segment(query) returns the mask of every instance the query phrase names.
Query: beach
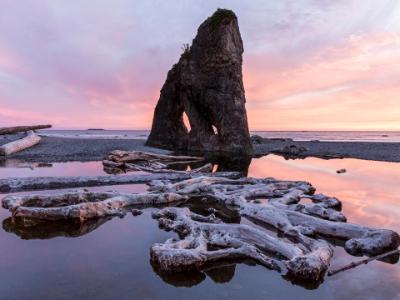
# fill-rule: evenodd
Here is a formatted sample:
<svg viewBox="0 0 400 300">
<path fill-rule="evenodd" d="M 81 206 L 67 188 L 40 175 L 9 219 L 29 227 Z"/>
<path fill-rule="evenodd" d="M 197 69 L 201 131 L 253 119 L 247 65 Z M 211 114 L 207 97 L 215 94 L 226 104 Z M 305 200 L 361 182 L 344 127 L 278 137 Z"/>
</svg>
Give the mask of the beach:
<svg viewBox="0 0 400 300">
<path fill-rule="evenodd" d="M 41 142 L 36 146 L 12 155 L 7 158 L 11 159 L 15 159 L 32 162 L 56 162 L 79 161 L 91 161 L 102 160 L 111 150 L 128 150 L 147 151 L 161 153 L 167 153 L 167 150 L 149 147 L 145 146 L 145 139 L 131 139 L 94 137 L 88 138 L 78 137 L 80 138 L 63 137 L 43 136 Z M 294 145 L 298 147 L 304 147 L 305 151 L 298 155 L 298 158 L 311 157 L 318 157 L 327 159 L 332 158 L 356 158 L 360 159 L 393 162 L 400 162 L 400 143 L 375 141 L 373 142 L 367 142 L 359 141 L 355 142 L 345 141 L 294 141 L 281 138 L 283 139 L 263 139 L 262 144 L 254 144 L 254 157 L 264 156 L 281 150 L 286 146 Z M 0 140 L 1 145 L 21 137 L 23 135 L 9 135 Z"/>
<path fill-rule="evenodd" d="M 140 216 L 125 215 L 120 218 L 102 218 L 86 221 L 82 224 L 64 221 L 43 223 L 26 227 L 13 222 L 8 211 L 2 209 L 0 213 L 3 228 L 0 232 L 0 244 L 6 252 L 0 264 L 5 269 L 12 261 L 13 267 L 1 277 L 5 284 L 0 291 L 3 296 L 9 298 L 16 293 L 17 297 L 26 298 L 32 293 L 44 297 L 49 294 L 55 297 L 61 293 L 68 298 L 85 298 L 108 299 L 117 295 L 135 295 L 139 298 L 181 298 L 202 299 L 209 298 L 209 292 L 221 298 L 241 299 L 248 297 L 259 299 L 271 297 L 276 298 L 319 299 L 323 298 L 344 299 L 362 279 L 366 288 L 358 288 L 356 299 L 364 299 L 368 296 L 394 299 L 398 291 L 395 278 L 398 273 L 398 256 L 384 262 L 375 262 L 332 277 L 325 277 L 324 281 L 313 285 L 303 282 L 293 282 L 277 273 L 258 266 L 234 263 L 217 267 L 201 272 L 194 272 L 183 275 L 161 273 L 149 263 L 149 248 L 154 244 L 175 236 L 173 233 L 160 230 L 151 215 L 160 208 L 147 207 Z M 399 189 L 395 182 L 399 177 L 400 143 L 379 140 L 379 133 L 371 141 L 371 134 L 339 134 L 319 133 L 288 132 L 284 133 L 263 133 L 260 139 L 253 144 L 254 156 L 241 161 L 239 156 L 231 155 L 233 162 L 209 161 L 218 166 L 216 170 L 241 170 L 249 177 L 262 178 L 272 177 L 282 180 L 305 180 L 313 185 L 318 192 L 340 199 L 343 205 L 342 210 L 348 222 L 376 228 L 384 228 L 399 231 L 398 220 L 400 213 L 397 206 Z M 102 161 L 111 150 L 138 150 L 166 154 L 171 151 L 145 146 L 146 132 L 91 132 L 86 131 L 52 132 L 48 131 L 37 145 L 0 160 L 0 178 L 13 177 L 106 176 Z M 120 185 L 84 188 L 89 191 L 114 191 L 132 193 L 143 192 L 148 188 L 144 185 Z M 335 253 L 331 268 L 338 268 L 358 259 L 347 254 L 340 244 L 334 244 Z M 16 290 L 12 288 L 22 276 L 27 276 L 33 283 L 33 288 Z M 27 195 L 75 192 L 77 188 L 22 193 Z M 0 145 L 21 138 L 24 134 L 1 136 Z M 289 147 L 303 150 L 297 155 L 287 155 L 281 151 Z M 45 281 L 35 279 L 37 270 L 42 270 Z M 202 205 L 193 203 L 191 209 L 201 212 Z M 252 224 L 245 218 L 241 218 L 239 224 Z M 86 289 L 76 289 L 83 281 Z M 115 288 L 103 288 L 112 282 Z M 345 173 L 337 174 L 338 169 L 346 169 Z M 50 275 L 57 269 L 59 277 Z M 96 276 L 82 275 L 95 272 Z M 340 137 L 346 140 L 333 140 Z M 103 295 L 99 297 L 99 289 Z"/>
</svg>

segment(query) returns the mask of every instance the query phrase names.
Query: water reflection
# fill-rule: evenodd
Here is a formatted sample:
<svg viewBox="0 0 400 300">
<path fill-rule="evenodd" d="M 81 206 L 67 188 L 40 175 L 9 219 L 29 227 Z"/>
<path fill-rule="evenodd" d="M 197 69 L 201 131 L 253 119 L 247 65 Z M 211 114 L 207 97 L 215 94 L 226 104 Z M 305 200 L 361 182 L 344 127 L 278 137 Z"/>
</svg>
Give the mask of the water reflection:
<svg viewBox="0 0 400 300">
<path fill-rule="evenodd" d="M 240 260 L 236 259 L 235 261 L 224 261 L 207 265 L 204 269 L 198 270 L 178 272 L 167 272 L 163 271 L 155 264 L 150 261 L 154 272 L 166 283 L 176 287 L 192 287 L 200 284 L 208 277 L 215 283 L 221 284 L 228 283 L 234 279 L 236 267 L 242 264 L 251 267 L 255 267 L 256 265 L 252 260 Z M 315 290 L 323 283 L 323 279 L 318 282 L 313 282 L 302 280 L 288 276 L 282 274 L 281 278 L 293 285 L 298 286 L 307 290 Z M 266 268 L 264 272 L 269 272 Z"/>
<path fill-rule="evenodd" d="M 187 201 L 177 206 L 187 207 L 193 212 L 204 216 L 208 216 L 212 213 L 226 223 L 241 223 L 241 217 L 237 209 L 231 208 L 228 206 L 222 204 L 215 201 L 211 198 L 197 197 L 192 197 Z"/>
<path fill-rule="evenodd" d="M 370 161 L 355 159 L 340 159 L 324 160 L 316 158 L 308 158 L 300 160 L 292 160 L 288 161 L 276 155 L 269 155 L 258 159 L 253 159 L 249 169 L 249 176 L 258 177 L 273 177 L 285 180 L 303 180 L 312 183 L 318 192 L 335 197 L 341 200 L 343 205 L 342 211 L 350 223 L 356 223 L 374 227 L 391 229 L 400 232 L 400 224 L 398 220 L 400 216 L 400 208 L 398 204 L 400 192 L 400 187 L 398 183 L 400 179 L 400 163 Z M 343 174 L 337 174 L 336 170 L 344 168 L 348 171 Z"/>
<path fill-rule="evenodd" d="M 207 275 L 214 283 L 226 283 L 232 280 L 235 274 L 236 263 L 232 264 L 227 263 L 211 266 L 201 271 L 200 270 L 196 270 L 189 272 L 165 272 L 160 270 L 157 265 L 153 264 L 150 260 L 154 271 L 164 282 L 177 287 L 191 287 L 199 284 L 207 278 Z"/>
<path fill-rule="evenodd" d="M 19 177 L 42 176 L 91 176 L 104 174 L 101 162 L 96 161 L 90 162 L 78 162 L 56 163 L 32 162 L 26 162 L 15 159 L 0 159 L 0 178 L 9 177 Z"/>
<path fill-rule="evenodd" d="M 51 239 L 57 237 L 79 237 L 87 234 L 97 229 L 111 219 L 111 217 L 108 218 L 92 219 L 83 222 L 68 220 L 55 221 L 33 220 L 14 218 L 16 219 L 10 218 L 3 220 L 2 228 L 7 232 L 14 233 L 22 239 L 28 240 L 35 239 Z"/>
<path fill-rule="evenodd" d="M 199 162 L 195 165 L 193 165 L 193 168 L 197 168 L 202 166 L 207 162 L 211 163 L 215 166 L 214 171 L 220 171 L 218 172 L 227 171 L 231 171 L 242 172 L 243 176 L 247 176 L 249 167 L 253 156 L 244 155 L 242 154 L 226 155 L 222 153 L 198 152 L 176 152 L 177 155 L 188 155 L 204 157 L 205 158 L 204 162 Z"/>
<path fill-rule="evenodd" d="M 216 172 L 232 171 L 239 172 L 245 176 L 247 176 L 252 157 L 251 156 L 235 155 L 228 156 L 219 154 L 203 153 L 195 153 L 179 152 L 178 155 L 195 155 L 204 157 L 204 160 L 193 162 L 188 163 L 184 162 L 169 163 L 167 168 L 180 171 L 190 170 L 199 168 L 203 166 L 207 163 L 211 163 L 213 166 L 213 171 Z M 103 167 L 103 171 L 108 174 L 123 174 L 129 172 L 124 166 L 117 167 L 106 165 Z"/>
<path fill-rule="evenodd" d="M 260 299 L 264 298 L 287 299 L 346 299 L 350 293 L 353 299 L 395 299 L 399 296 L 400 271 L 398 263 L 399 256 L 392 256 L 325 279 L 324 284 L 311 286 L 303 282 L 295 282 L 278 274 L 247 262 L 240 264 L 230 263 L 214 266 L 196 272 L 167 274 L 160 272 L 149 263 L 149 247 L 156 242 L 161 242 L 176 235 L 158 229 L 157 224 L 150 216 L 150 210 L 145 210 L 144 214 L 138 217 L 128 216 L 122 220 L 102 219 L 82 224 L 74 224 L 69 222 L 28 224 L 23 225 L 11 221 L 7 211 L 0 211 L 4 231 L 0 231 L 0 244 L 3 253 L 0 257 L 0 270 L 7 270 L 0 273 L 0 294 L 4 299 L 19 298 L 31 298 L 40 299 L 64 295 L 68 298 L 103 299 L 117 298 L 121 299 L 138 298 L 169 299 L 199 299 L 220 298 L 241 299 L 245 298 Z M 380 228 L 387 228 L 400 232 L 400 208 L 398 204 L 400 192 L 400 164 L 349 159 L 321 160 L 313 157 L 300 160 L 286 160 L 280 156 L 270 155 L 242 163 L 223 163 L 221 159 L 212 160 L 220 170 L 248 170 L 248 175 L 255 177 L 273 177 L 281 179 L 310 181 L 319 192 L 336 197 L 343 201 L 343 211 L 349 222 Z M 13 176 L 58 176 L 97 175 L 103 174 L 101 162 L 76 163 L 56 163 L 51 167 L 18 168 L 21 164 L 0 168 L 0 177 Z M 196 213 L 209 214 L 211 210 L 226 222 L 246 222 L 233 210 L 219 206 L 208 199 L 201 205 L 200 199 L 193 199 L 186 204 Z M 330 241 L 336 245 L 332 268 L 340 267 L 358 259 L 350 256 L 343 250 L 341 241 Z M 106 187 L 102 190 L 115 190 L 134 191 L 131 186 Z M 346 167 L 347 173 L 338 175 L 335 170 Z M 177 289 L 173 287 L 192 287 L 189 289 Z M 62 237 L 77 237 L 68 240 Z"/>
<path fill-rule="evenodd" d="M 36 168 L 49 168 L 53 166 L 51 163 L 41 162 L 27 162 L 23 160 L 17 159 L 12 159 L 1 157 L 0 158 L 0 168 L 28 168 L 32 170 Z"/>
</svg>

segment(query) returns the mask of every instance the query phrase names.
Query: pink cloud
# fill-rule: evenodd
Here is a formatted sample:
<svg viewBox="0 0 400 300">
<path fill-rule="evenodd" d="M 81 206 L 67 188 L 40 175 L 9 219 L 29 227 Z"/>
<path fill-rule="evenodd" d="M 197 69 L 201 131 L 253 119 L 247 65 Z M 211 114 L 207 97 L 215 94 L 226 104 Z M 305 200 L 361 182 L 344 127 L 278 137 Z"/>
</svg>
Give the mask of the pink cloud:
<svg viewBox="0 0 400 300">
<path fill-rule="evenodd" d="M 309 129 L 400 129 L 400 123 L 393 119 L 400 113 L 400 109 L 397 104 L 400 93 L 400 67 L 395 63 L 400 61 L 400 33 L 374 33 L 362 35 L 353 35 L 340 45 L 321 50 L 297 67 L 268 67 L 268 61 L 274 61 L 273 57 L 248 57 L 244 75 L 247 94 L 251 128 L 256 129 L 268 128 L 273 129 L 294 129 L 298 128 Z M 266 61 L 260 68 L 259 61 Z M 347 111 L 355 111 L 349 115 Z"/>
<path fill-rule="evenodd" d="M 190 41 L 201 21 L 219 6 L 231 7 L 238 15 L 245 46 L 244 73 L 250 129 L 389 128 L 400 128 L 395 119 L 398 84 L 399 38 L 395 20 L 396 12 L 387 0 L 378 5 L 371 1 L 354 11 L 356 1 L 316 2 L 304 3 L 289 1 L 269 2 L 256 0 L 250 4 L 235 1 L 184 3 L 178 8 L 166 2 L 159 3 L 156 12 L 150 2 L 133 2 L 126 0 L 117 0 L 111 4 L 103 2 L 95 7 L 84 3 L 44 1 L 40 4 L 28 0 L 23 6 L 12 0 L 3 2 L 7 9 L 0 11 L 0 102 L 0 106 L 22 114 L 2 115 L 0 126 L 51 116 L 56 126 L 67 127 L 150 128 L 154 107 L 167 72 L 178 59 L 182 43 Z M 349 117 L 348 110 L 360 112 Z M 372 7 L 376 18 L 370 19 Z"/>
</svg>

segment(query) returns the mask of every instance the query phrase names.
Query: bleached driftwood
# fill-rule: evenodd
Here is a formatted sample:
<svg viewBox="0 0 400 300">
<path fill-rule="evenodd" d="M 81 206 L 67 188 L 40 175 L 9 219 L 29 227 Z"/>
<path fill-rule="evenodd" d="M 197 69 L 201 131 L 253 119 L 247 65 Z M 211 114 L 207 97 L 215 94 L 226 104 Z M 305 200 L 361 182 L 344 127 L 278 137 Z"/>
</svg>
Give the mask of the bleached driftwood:
<svg viewBox="0 0 400 300">
<path fill-rule="evenodd" d="M 118 176 L 113 175 L 109 176 L 80 176 L 58 177 L 12 177 L 0 179 L 0 193 L 11 193 L 16 192 L 37 190 L 58 189 L 67 188 L 88 187 L 113 185 L 134 184 L 147 183 L 156 180 L 165 180 L 174 181 L 183 180 L 198 176 L 205 175 L 201 173 L 193 173 L 186 172 L 182 173 L 171 173 L 149 174 Z M 241 175 L 237 172 L 222 172 L 210 174 L 209 176 L 220 176 L 232 178 L 237 178 Z"/>
<path fill-rule="evenodd" d="M 23 218 L 45 220 L 55 220 L 76 219 L 83 221 L 90 219 L 125 214 L 124 207 L 135 205 L 158 205 L 187 200 L 186 196 L 179 195 L 175 193 L 140 193 L 136 194 L 109 192 L 93 192 L 78 191 L 66 193 L 49 195 L 9 196 L 3 198 L 2 203 L 3 208 L 11 210 L 13 218 Z"/>
<path fill-rule="evenodd" d="M 188 201 L 192 197 L 208 198 L 233 210 L 250 221 L 249 225 L 224 223 L 214 215 L 201 215 L 193 213 L 187 208 L 166 207 L 153 214 L 161 227 L 178 233 L 180 239 L 170 239 L 163 243 L 154 244 L 151 250 L 151 258 L 154 265 L 164 272 L 173 272 L 191 269 L 200 269 L 211 263 L 227 259 L 250 259 L 262 265 L 294 277 L 318 282 L 323 278 L 333 255 L 333 248 L 322 236 L 344 240 L 347 253 L 374 255 L 395 249 L 399 246 L 400 240 L 399 235 L 394 231 L 382 229 L 374 229 L 358 225 L 345 223 L 345 216 L 340 212 L 341 204 L 339 200 L 319 194 L 314 195 L 315 190 L 308 182 L 280 181 L 270 178 L 261 179 L 251 178 L 230 179 L 225 177 L 199 176 L 177 182 L 165 178 L 182 178 L 182 174 L 173 174 L 150 174 L 160 179 L 149 182 L 150 187 L 147 192 L 136 194 L 108 192 L 103 193 L 83 192 L 76 192 L 52 195 L 7 196 L 2 200 L 3 207 L 8 208 L 15 218 L 42 219 L 50 220 L 69 219 L 82 220 L 124 214 L 128 206 L 137 205 L 172 205 Z M 258 226 L 251 224 L 264 225 L 277 231 L 279 238 Z M 299 203 L 302 199 L 312 200 L 308 204 Z M 163 179 L 162 175 L 169 175 Z"/>
<path fill-rule="evenodd" d="M 210 162 L 198 168 L 190 170 L 184 171 L 169 169 L 167 165 L 160 163 L 153 162 L 147 163 L 136 164 L 130 163 L 124 163 L 123 165 L 117 164 L 113 162 L 104 160 L 103 163 L 104 169 L 107 173 L 112 174 L 116 174 L 123 173 L 131 171 L 140 171 L 152 173 L 203 173 L 212 172 L 213 166 Z"/>
<path fill-rule="evenodd" d="M 171 163 L 169 162 L 174 162 L 185 161 L 183 162 L 192 161 L 200 161 L 204 159 L 202 157 L 186 156 L 180 156 L 166 155 L 147 152 L 139 151 L 130 151 L 114 150 L 107 156 L 107 160 L 118 162 L 129 162 L 134 163 L 140 161 L 151 161 L 166 162 Z"/>
<path fill-rule="evenodd" d="M 167 207 L 152 215 L 158 220 L 161 228 L 176 231 L 183 240 L 170 239 L 163 243 L 154 244 L 151 248 L 151 259 L 158 264 L 161 270 L 169 272 L 184 271 L 201 268 L 207 264 L 226 259 L 250 259 L 270 269 L 280 271 L 296 277 L 318 281 L 324 273 L 328 266 L 334 250 L 327 242 L 320 240 L 314 240 L 303 235 L 297 231 L 292 231 L 289 237 L 297 243 L 291 243 L 268 234 L 264 231 L 247 225 L 237 224 L 223 224 L 212 215 L 206 217 L 192 213 L 186 208 L 177 208 Z M 280 260 L 267 255 L 272 253 L 275 257 L 282 256 L 285 260 Z"/>
<path fill-rule="evenodd" d="M 188 164 L 203 161 L 203 157 L 183 156 L 162 155 L 154 153 L 138 151 L 126 151 L 116 150 L 109 153 L 103 162 L 104 170 L 110 174 L 115 174 L 132 171 L 142 171 L 156 173 L 171 173 L 175 172 L 179 173 L 184 172 L 211 172 L 213 167 L 211 164 L 207 164 L 199 168 L 187 171 L 177 171 L 170 168 L 171 165 L 176 164 Z"/>
<path fill-rule="evenodd" d="M 345 250 L 352 255 L 366 254 L 371 255 L 398 248 L 400 241 L 399 235 L 394 231 L 382 229 L 373 229 L 353 224 L 344 223 L 345 217 L 338 211 L 340 207 L 339 200 L 321 195 L 312 195 L 314 188 L 306 182 L 277 181 L 271 178 L 263 179 L 245 178 L 234 180 L 222 178 L 199 177 L 181 182 L 167 184 L 160 182 L 154 182 L 151 191 L 170 192 L 188 196 L 195 195 L 203 195 L 234 207 L 245 217 L 260 224 L 265 224 L 274 228 L 294 244 L 287 244 L 282 240 L 273 240 L 269 237 L 270 244 L 262 244 L 263 240 L 255 234 L 251 234 L 253 246 L 261 252 L 265 251 L 279 254 L 287 259 L 284 264 L 289 274 L 296 277 L 317 281 L 321 279 L 328 268 L 333 251 L 329 243 L 314 237 L 325 236 L 345 240 Z M 213 260 L 228 257 L 245 256 L 274 269 L 283 267 L 273 261 L 264 261 L 264 256 L 256 254 L 243 242 L 247 240 L 246 235 L 238 235 L 232 224 L 224 224 L 224 229 L 216 230 L 216 234 L 209 228 L 214 226 L 195 223 L 203 220 L 193 220 L 193 215 L 167 208 L 154 215 L 163 227 L 176 231 L 184 240 L 169 240 L 163 244 L 158 244 L 152 247 L 152 258 L 164 272 L 192 268 L 198 268 Z M 205 245 L 215 245 L 219 243 L 221 248 L 215 255 L 206 250 Z M 314 203 L 304 204 L 299 203 L 302 198 L 309 198 Z M 207 223 L 213 223 L 208 218 Z M 245 247 L 245 251 L 240 247 Z"/>
<path fill-rule="evenodd" d="M 8 127 L 4 127 L 0 128 L 0 135 L 11 134 L 17 133 L 20 132 L 26 132 L 35 130 L 51 128 L 53 126 L 49 125 L 36 125 L 32 126 L 22 126 Z"/>
<path fill-rule="evenodd" d="M 29 131 L 26 137 L 23 138 L 0 146 L 0 156 L 6 156 L 23 150 L 31 147 L 39 143 L 41 139 L 41 138 L 32 131 Z"/>
</svg>

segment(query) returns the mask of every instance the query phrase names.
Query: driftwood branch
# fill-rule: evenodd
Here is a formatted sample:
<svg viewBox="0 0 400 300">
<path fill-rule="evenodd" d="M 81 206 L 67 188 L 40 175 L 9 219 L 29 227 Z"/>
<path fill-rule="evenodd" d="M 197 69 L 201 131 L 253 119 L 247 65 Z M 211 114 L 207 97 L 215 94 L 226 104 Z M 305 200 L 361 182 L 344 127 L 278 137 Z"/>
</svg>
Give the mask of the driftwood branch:
<svg viewBox="0 0 400 300">
<path fill-rule="evenodd" d="M 31 147 L 39 143 L 41 139 L 41 138 L 32 131 L 29 131 L 26 137 L 23 138 L 0 146 L 0 156 L 4 156 L 13 154 L 14 153 L 18 152 Z"/>
<path fill-rule="evenodd" d="M 76 219 L 83 221 L 90 219 L 125 214 L 124 207 L 136 205 L 158 205 L 187 200 L 188 197 L 173 193 L 159 193 L 155 194 L 149 193 L 141 193 L 135 194 L 111 192 L 88 192 L 79 191 L 52 195 L 8 196 L 2 199 L 2 204 L 3 208 L 11 210 L 13 218 L 24 218 L 56 221 L 54 220 Z"/>
<path fill-rule="evenodd" d="M 333 270 L 328 271 L 328 276 L 332 276 L 336 274 L 344 271 L 349 270 L 361 265 L 366 264 L 372 261 L 382 259 L 386 257 L 391 255 L 395 255 L 400 253 L 400 249 L 396 249 L 373 257 L 371 257 L 354 262 L 352 262 L 349 264 L 340 268 Z"/>
<path fill-rule="evenodd" d="M 163 162 L 196 161 L 200 161 L 205 159 L 201 157 L 187 156 L 178 156 L 158 154 L 149 152 L 137 151 L 128 151 L 114 150 L 107 156 L 107 160 L 118 162 L 129 162 L 134 163 L 140 161 L 154 161 Z"/>
<path fill-rule="evenodd" d="M 201 162 L 205 159 L 201 157 L 185 156 L 179 156 L 165 155 L 139 151 L 127 151 L 115 150 L 108 154 L 103 162 L 104 170 L 110 174 L 115 174 L 133 171 L 142 171 L 154 173 L 175 173 L 189 172 L 187 171 L 177 171 L 170 168 L 171 165 L 178 164 L 182 164 L 187 165 L 191 163 Z M 207 164 L 199 168 L 188 171 L 190 172 L 211 172 L 213 167 L 211 164 Z"/>
<path fill-rule="evenodd" d="M 146 174 L 136 175 L 118 176 L 114 175 L 108 176 L 81 176 L 59 177 L 12 177 L 0 179 L 0 193 L 9 193 L 25 191 L 54 189 L 71 188 L 84 187 L 103 186 L 112 185 L 135 184 L 148 183 L 155 180 L 162 180 L 175 181 L 189 179 L 193 177 L 204 175 L 201 173 L 190 173 L 174 173 Z M 237 178 L 241 175 L 237 172 L 222 172 L 210 174 L 209 176 L 220 176 L 232 178 Z"/>
<path fill-rule="evenodd" d="M 20 132 L 26 132 L 35 130 L 51 128 L 53 126 L 49 125 L 36 125 L 32 126 L 22 126 L 10 127 L 6 127 L 0 128 L 0 135 L 11 134 L 17 133 Z"/>
</svg>

